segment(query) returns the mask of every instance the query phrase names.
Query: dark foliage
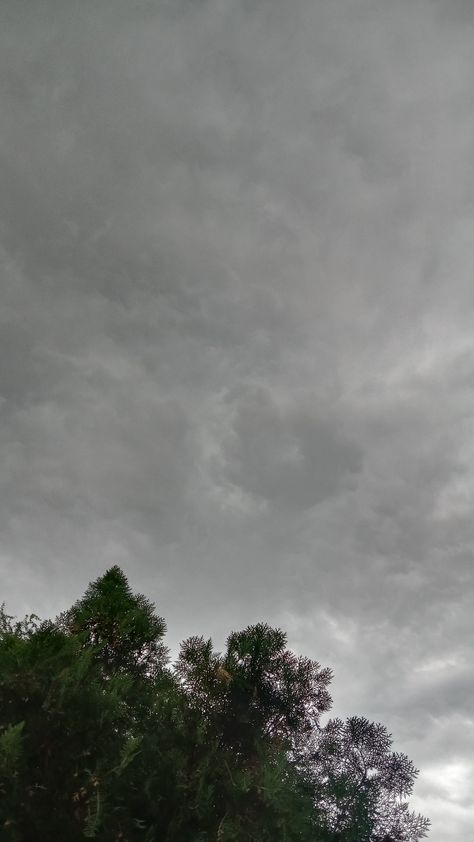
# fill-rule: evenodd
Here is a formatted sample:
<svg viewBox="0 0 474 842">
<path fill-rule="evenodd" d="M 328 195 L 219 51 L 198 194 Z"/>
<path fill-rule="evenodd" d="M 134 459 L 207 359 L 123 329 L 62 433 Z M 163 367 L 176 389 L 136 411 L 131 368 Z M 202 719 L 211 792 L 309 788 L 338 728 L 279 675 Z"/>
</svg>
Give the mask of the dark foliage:
<svg viewBox="0 0 474 842">
<path fill-rule="evenodd" d="M 115 566 L 90 585 L 83 598 L 54 621 L 41 622 L 34 614 L 19 622 L 0 610 L 0 837 L 11 842 L 64 842 L 96 837 L 104 842 L 257 842 L 416 842 L 427 834 L 428 820 L 409 812 L 407 802 L 417 772 L 406 756 L 391 752 L 391 738 L 384 727 L 356 717 L 321 724 L 321 715 L 329 711 L 331 672 L 310 659 L 298 657 L 286 648 L 286 635 L 262 623 L 229 635 L 225 653 L 214 653 L 211 642 L 197 636 L 184 641 L 177 663 L 171 667 L 163 640 L 165 625 L 145 596 L 133 594 L 122 571 Z"/>
</svg>

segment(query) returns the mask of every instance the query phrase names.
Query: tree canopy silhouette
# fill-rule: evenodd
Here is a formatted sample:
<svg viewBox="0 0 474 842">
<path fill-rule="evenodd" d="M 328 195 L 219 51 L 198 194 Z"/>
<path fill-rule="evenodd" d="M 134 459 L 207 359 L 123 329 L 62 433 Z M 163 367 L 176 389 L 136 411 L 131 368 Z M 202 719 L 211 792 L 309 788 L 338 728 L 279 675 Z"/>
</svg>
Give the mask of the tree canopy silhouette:
<svg viewBox="0 0 474 842">
<path fill-rule="evenodd" d="M 426 835 L 430 821 L 409 811 L 407 802 L 417 773 L 408 757 L 391 751 L 392 739 L 383 726 L 358 717 L 320 722 L 332 703 L 328 690 L 332 671 L 288 650 L 285 632 L 260 623 L 229 635 L 224 653 L 214 652 L 211 641 L 195 635 L 183 643 L 176 664 L 171 664 L 163 640 L 167 625 L 144 595 L 132 593 L 124 573 L 116 565 L 90 585 L 82 598 L 52 621 L 30 615 L 20 622 L 0 610 L 0 838 L 16 842 L 44 839 L 73 842 L 94 837 L 105 842 L 256 842 L 416 842 Z"/>
</svg>

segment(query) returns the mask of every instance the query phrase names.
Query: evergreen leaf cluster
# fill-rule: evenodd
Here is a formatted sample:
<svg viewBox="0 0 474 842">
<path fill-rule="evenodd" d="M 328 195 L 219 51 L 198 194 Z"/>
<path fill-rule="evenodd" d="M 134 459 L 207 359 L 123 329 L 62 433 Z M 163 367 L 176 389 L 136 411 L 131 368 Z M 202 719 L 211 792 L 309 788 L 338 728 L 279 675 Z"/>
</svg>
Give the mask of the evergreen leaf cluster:
<svg viewBox="0 0 474 842">
<path fill-rule="evenodd" d="M 285 633 L 262 622 L 229 635 L 224 653 L 215 652 L 211 641 L 197 635 L 183 642 L 177 661 L 171 665 L 164 639 L 166 624 L 143 594 L 133 594 L 123 571 L 115 565 L 89 586 L 84 596 L 52 622 L 31 615 L 17 622 L 0 608 L 0 838 L 6 842 L 77 842 L 88 837 L 110 842 L 418 842 L 426 835 L 430 821 L 409 811 L 408 799 L 418 771 L 405 755 L 391 751 L 392 739 L 385 728 L 362 717 L 321 721 L 330 708 L 331 670 L 288 650 Z"/>
</svg>

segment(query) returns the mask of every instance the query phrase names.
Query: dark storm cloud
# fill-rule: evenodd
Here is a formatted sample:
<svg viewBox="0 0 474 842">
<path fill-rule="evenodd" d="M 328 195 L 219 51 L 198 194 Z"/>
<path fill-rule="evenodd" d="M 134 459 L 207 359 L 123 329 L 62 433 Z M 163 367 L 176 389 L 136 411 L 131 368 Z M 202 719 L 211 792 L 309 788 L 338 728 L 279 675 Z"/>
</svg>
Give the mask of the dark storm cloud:
<svg viewBox="0 0 474 842">
<path fill-rule="evenodd" d="M 230 481 L 247 493 L 289 511 L 309 509 L 336 493 L 340 488 L 359 467 L 360 455 L 358 448 L 345 441 L 336 431 L 335 425 L 300 406 L 280 409 L 267 391 L 261 387 L 246 394 L 228 397 L 234 408 L 230 434 L 224 444 L 225 471 Z"/>
<path fill-rule="evenodd" d="M 468 665 L 474 643 L 472 630 L 474 299 L 472 279 L 474 109 L 473 11 L 469 2 L 310 1 L 61 3 L 12 0 L 1 6 L 0 281 L 0 513 L 2 594 L 11 609 L 53 615 L 70 603 L 105 566 L 121 563 L 136 588 L 150 594 L 168 620 L 172 645 L 189 633 L 213 634 L 219 646 L 230 629 L 264 618 L 288 628 L 292 646 L 335 668 L 334 708 L 386 721 L 397 743 L 421 768 L 416 807 L 434 817 L 433 842 L 464 838 L 473 822 L 472 800 L 464 782 L 470 775 L 473 739 Z"/>
</svg>

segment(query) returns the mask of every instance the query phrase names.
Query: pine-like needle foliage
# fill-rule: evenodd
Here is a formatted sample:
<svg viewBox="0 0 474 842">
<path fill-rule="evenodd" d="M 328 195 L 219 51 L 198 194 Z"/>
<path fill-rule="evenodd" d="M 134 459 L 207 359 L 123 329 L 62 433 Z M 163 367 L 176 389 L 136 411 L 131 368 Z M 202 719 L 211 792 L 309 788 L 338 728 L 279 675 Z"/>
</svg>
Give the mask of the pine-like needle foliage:
<svg viewBox="0 0 474 842">
<path fill-rule="evenodd" d="M 10 842 L 75 842 L 87 838 L 116 842 L 416 842 L 426 835 L 428 820 L 409 811 L 407 800 L 417 773 L 407 757 L 391 752 L 391 738 L 384 727 L 355 716 L 344 723 L 334 718 L 323 727 L 320 717 L 329 710 L 331 670 L 288 651 L 284 632 L 261 623 L 229 636 L 224 654 L 214 652 L 211 641 L 195 636 L 183 642 L 177 663 L 171 666 L 163 640 L 166 624 L 143 595 L 134 595 L 123 572 L 115 566 L 91 584 L 82 598 L 54 621 L 41 622 L 34 614 L 18 622 L 0 609 L 0 838 Z"/>
</svg>

